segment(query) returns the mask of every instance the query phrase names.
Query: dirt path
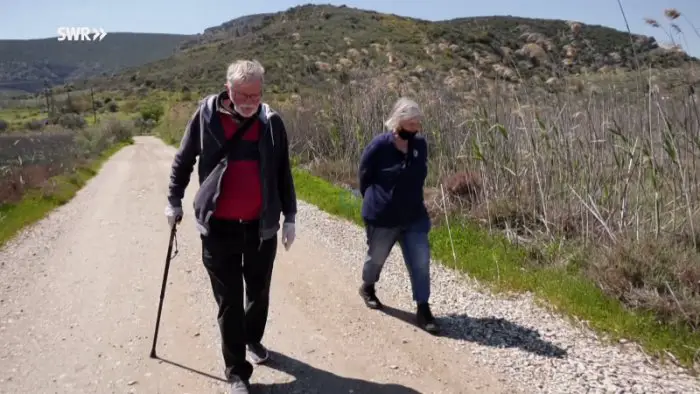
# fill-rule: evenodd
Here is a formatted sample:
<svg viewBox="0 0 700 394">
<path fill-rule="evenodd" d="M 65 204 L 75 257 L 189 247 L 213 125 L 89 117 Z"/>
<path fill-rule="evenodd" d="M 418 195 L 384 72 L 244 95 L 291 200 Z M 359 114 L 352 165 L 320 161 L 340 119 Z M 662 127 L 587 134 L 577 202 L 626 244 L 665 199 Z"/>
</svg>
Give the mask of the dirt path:
<svg viewBox="0 0 700 394">
<path fill-rule="evenodd" d="M 189 210 L 178 234 L 179 253 L 172 263 L 161 326 L 158 353 L 165 360 L 150 360 L 149 353 L 169 232 L 163 211 L 169 168 L 174 149 L 153 138 L 141 137 L 135 145 L 118 152 L 76 198 L 0 251 L 0 393 L 225 393 L 214 300 L 199 257 L 200 243 Z M 366 309 L 355 292 L 357 279 L 332 260 L 332 252 L 305 235 L 304 216 L 300 214 L 297 241 L 289 253 L 280 247 L 274 275 L 271 313 L 265 340 L 276 360 L 268 366 L 257 367 L 253 376 L 254 392 L 353 393 L 515 393 L 498 378 L 508 371 L 492 371 L 478 365 L 472 353 L 458 351 L 396 318 Z M 190 208 L 197 181 L 195 171 L 183 205 Z M 385 303 L 396 306 L 389 294 L 384 296 Z"/>
</svg>

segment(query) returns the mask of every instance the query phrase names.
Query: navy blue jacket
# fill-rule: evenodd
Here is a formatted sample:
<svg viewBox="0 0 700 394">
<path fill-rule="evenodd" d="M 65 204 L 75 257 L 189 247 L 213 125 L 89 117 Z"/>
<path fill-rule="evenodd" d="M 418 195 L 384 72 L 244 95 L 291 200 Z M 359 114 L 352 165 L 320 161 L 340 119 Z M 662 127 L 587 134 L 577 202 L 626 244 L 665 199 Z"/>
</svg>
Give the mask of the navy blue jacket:
<svg viewBox="0 0 700 394">
<path fill-rule="evenodd" d="M 424 137 L 418 135 L 409 143 L 407 155 L 400 151 L 394 144 L 394 135 L 390 132 L 386 132 L 373 138 L 366 147 L 362 155 L 359 167 L 359 180 L 360 192 L 363 197 L 362 216 L 365 224 L 381 227 L 388 227 L 409 226 L 426 231 L 430 229 L 430 221 L 424 202 L 423 190 L 428 171 L 427 166 L 428 156 L 427 143 Z"/>
</svg>

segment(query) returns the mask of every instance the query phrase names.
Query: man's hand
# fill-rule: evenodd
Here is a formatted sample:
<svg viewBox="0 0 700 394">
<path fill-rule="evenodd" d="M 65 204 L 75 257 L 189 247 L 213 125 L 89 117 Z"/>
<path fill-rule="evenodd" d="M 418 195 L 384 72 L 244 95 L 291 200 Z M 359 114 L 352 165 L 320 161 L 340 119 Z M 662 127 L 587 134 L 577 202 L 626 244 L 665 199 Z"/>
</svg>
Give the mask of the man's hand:
<svg viewBox="0 0 700 394">
<path fill-rule="evenodd" d="M 291 246 L 295 239 L 295 223 L 284 223 L 282 231 L 282 242 L 286 250 L 289 250 Z"/>
<path fill-rule="evenodd" d="M 172 228 L 175 223 L 179 223 L 182 219 L 183 215 L 183 211 L 181 207 L 175 207 L 168 205 L 167 205 L 165 209 L 165 214 L 167 218 L 169 226 Z"/>
</svg>

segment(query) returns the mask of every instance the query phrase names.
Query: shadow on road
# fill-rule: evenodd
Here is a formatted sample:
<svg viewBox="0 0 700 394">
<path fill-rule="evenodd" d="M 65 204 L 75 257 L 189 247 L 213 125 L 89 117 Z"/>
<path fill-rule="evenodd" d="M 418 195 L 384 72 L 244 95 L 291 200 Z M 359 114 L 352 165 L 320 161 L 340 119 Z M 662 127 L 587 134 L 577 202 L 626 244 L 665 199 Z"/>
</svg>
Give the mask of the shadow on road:
<svg viewBox="0 0 700 394">
<path fill-rule="evenodd" d="M 251 384 L 251 393 L 348 393 L 375 394 L 373 393 L 388 394 L 420 394 L 420 392 L 402 385 L 375 383 L 359 379 L 343 377 L 317 368 L 277 352 L 270 351 L 270 360 L 264 366 L 286 373 L 296 378 L 291 382 L 268 384 Z"/>
<path fill-rule="evenodd" d="M 291 382 L 268 384 L 251 383 L 251 393 L 309 393 L 349 392 L 362 394 L 366 393 L 371 394 L 377 393 L 382 394 L 422 394 L 418 391 L 398 384 L 388 384 L 376 383 L 354 378 L 347 378 L 316 368 L 305 363 L 274 351 L 270 351 L 270 359 L 264 366 L 294 376 L 295 380 Z M 155 359 L 168 364 L 205 377 L 226 383 L 225 379 L 184 365 L 161 357 Z"/>
<path fill-rule="evenodd" d="M 223 378 L 201 371 L 186 366 L 170 360 L 159 357 L 155 359 L 163 362 L 183 369 L 193 373 L 198 374 L 205 377 L 223 382 L 227 381 Z"/>
<path fill-rule="evenodd" d="M 441 336 L 453 339 L 472 342 L 491 347 L 516 347 L 528 352 L 542 356 L 554 358 L 562 358 L 566 356 L 566 350 L 540 338 L 540 334 L 535 330 L 524 327 L 501 318 L 473 318 L 466 315 L 454 315 L 436 316 L 436 319 L 441 326 Z M 381 311 L 395 318 L 415 326 L 415 314 L 385 305 Z"/>
</svg>

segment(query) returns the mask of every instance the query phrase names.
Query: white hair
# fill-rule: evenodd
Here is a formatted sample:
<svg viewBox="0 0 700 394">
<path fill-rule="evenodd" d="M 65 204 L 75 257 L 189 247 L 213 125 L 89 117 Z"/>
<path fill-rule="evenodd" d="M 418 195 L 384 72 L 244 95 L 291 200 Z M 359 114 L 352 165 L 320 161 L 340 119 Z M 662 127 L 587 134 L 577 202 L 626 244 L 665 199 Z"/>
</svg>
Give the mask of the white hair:
<svg viewBox="0 0 700 394">
<path fill-rule="evenodd" d="M 385 126 L 390 130 L 396 130 L 401 122 L 413 119 L 422 119 L 423 114 L 418 104 L 413 100 L 402 96 L 394 105 L 388 119 L 385 122 Z"/>
<path fill-rule="evenodd" d="M 265 71 L 262 65 L 257 60 L 237 60 L 228 66 L 226 78 L 229 84 L 232 85 L 236 82 L 254 81 L 259 80 L 261 83 L 264 82 L 264 75 Z"/>
</svg>

